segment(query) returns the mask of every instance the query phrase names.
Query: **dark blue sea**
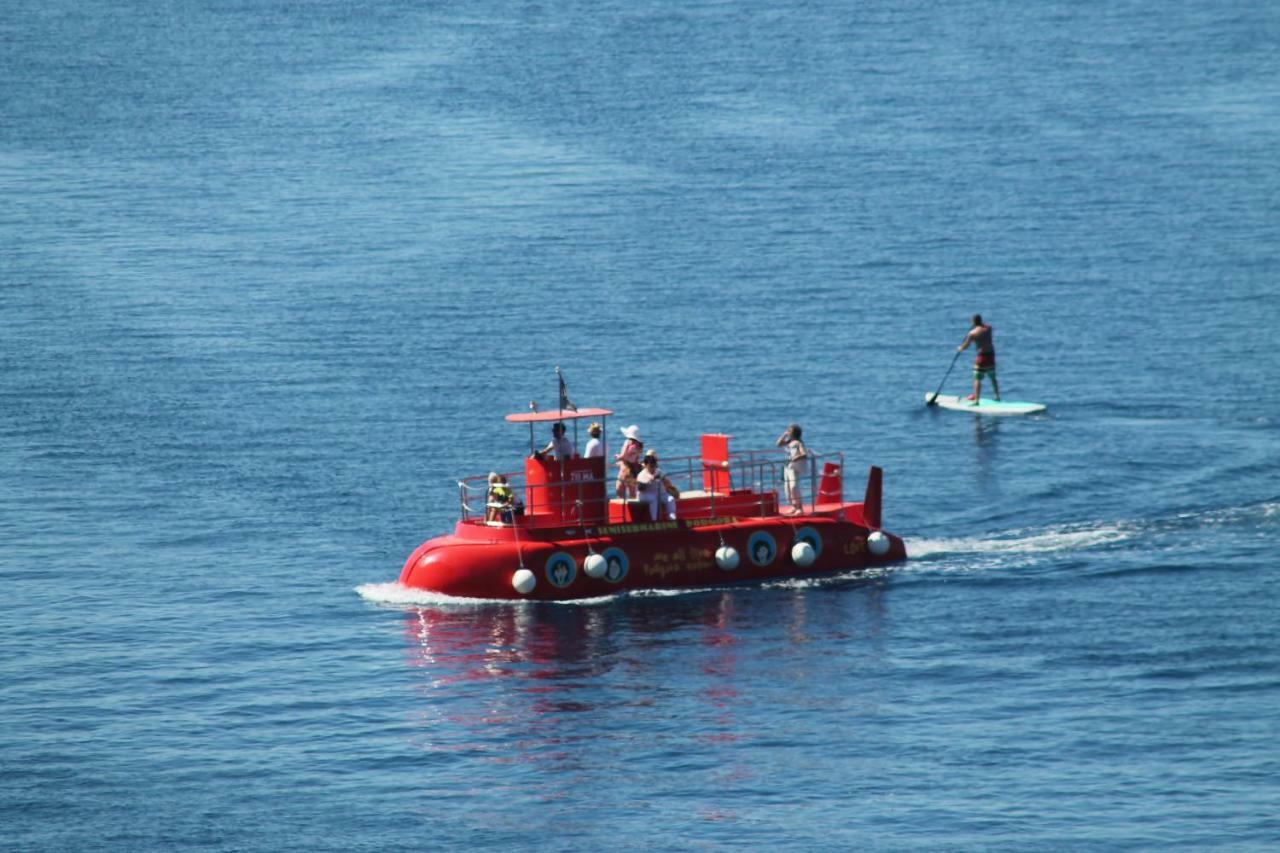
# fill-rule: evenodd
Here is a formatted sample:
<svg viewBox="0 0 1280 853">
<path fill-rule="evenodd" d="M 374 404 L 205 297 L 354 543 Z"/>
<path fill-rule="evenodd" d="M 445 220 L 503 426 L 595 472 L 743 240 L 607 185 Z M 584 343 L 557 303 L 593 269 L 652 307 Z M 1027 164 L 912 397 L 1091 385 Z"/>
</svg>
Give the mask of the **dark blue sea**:
<svg viewBox="0 0 1280 853">
<path fill-rule="evenodd" d="M 1280 5 L 1236 0 L 736 2 L 371 2 L 6 0 L 0 19 L 0 846 L 13 851 L 810 850 L 1265 850 L 1280 844 Z M 885 469 L 884 527 L 906 538 L 909 560 L 869 574 L 546 605 L 453 602 L 394 585 L 406 555 L 458 519 L 458 478 L 517 466 L 529 433 L 501 416 L 555 403 L 557 365 L 576 404 L 615 409 L 609 430 L 635 422 L 668 457 L 695 453 L 700 432 L 732 433 L 736 449 L 768 449 L 787 422 L 802 422 L 810 448 Z M 1045 415 L 997 420 L 927 407 L 976 311 L 994 326 L 1003 396 L 1048 404 Z M 968 393 L 968 352 L 943 391 Z"/>
</svg>

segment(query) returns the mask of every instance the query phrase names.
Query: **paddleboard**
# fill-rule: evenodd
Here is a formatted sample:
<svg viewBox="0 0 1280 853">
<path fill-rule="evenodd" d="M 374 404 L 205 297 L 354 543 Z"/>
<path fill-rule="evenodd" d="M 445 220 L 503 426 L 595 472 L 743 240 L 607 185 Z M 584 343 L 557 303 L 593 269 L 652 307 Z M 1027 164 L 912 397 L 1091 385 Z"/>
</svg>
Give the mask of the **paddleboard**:
<svg viewBox="0 0 1280 853">
<path fill-rule="evenodd" d="M 936 399 L 935 404 L 940 407 L 960 411 L 967 411 L 974 414 L 996 416 L 1033 414 L 1045 411 L 1047 407 L 1044 404 L 1003 400 L 999 401 L 982 397 L 976 405 L 970 400 L 953 395 L 939 394 Z M 933 392 L 926 392 L 925 396 L 926 404 L 933 396 Z"/>
</svg>

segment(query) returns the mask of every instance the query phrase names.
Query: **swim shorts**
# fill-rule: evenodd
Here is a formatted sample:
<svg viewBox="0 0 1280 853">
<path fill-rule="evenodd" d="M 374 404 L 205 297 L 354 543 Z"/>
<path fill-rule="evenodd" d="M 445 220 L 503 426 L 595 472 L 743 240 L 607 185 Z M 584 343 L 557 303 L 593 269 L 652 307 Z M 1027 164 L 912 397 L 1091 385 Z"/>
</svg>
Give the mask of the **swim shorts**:
<svg viewBox="0 0 1280 853">
<path fill-rule="evenodd" d="M 995 377 L 996 361 L 994 352 L 986 353 L 979 352 L 977 355 L 974 365 L 973 378 L 976 380 L 986 376 Z"/>
</svg>

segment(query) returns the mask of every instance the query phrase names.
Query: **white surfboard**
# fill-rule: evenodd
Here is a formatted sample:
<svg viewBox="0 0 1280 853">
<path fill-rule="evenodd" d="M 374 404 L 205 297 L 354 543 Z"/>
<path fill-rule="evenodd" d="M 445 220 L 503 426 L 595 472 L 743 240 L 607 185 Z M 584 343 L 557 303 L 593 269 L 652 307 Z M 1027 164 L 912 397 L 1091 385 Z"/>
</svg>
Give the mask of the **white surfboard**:
<svg viewBox="0 0 1280 853">
<path fill-rule="evenodd" d="M 1003 400 L 999 401 L 987 398 L 981 398 L 976 405 L 971 400 L 953 395 L 938 394 L 935 404 L 940 407 L 960 411 L 967 411 L 974 414 L 995 416 L 1032 414 L 1045 411 L 1047 407 L 1043 404 L 1028 402 L 1020 402 Z M 925 399 L 927 404 L 933 397 L 933 392 L 926 392 Z"/>
</svg>

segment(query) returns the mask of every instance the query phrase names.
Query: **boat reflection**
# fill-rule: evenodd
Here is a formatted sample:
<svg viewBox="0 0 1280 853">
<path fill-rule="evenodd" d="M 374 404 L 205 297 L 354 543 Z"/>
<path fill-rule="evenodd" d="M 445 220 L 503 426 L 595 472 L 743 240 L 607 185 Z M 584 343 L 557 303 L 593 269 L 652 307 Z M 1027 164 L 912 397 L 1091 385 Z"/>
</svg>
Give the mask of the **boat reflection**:
<svg viewBox="0 0 1280 853">
<path fill-rule="evenodd" d="M 488 709 L 459 708 L 449 714 L 458 723 L 496 722 L 518 716 L 528 724 L 540 717 L 587 712 L 609 714 L 652 705 L 671 691 L 702 696 L 713 707 L 729 709 L 736 697 L 740 649 L 743 645 L 800 645 L 858 634 L 863 642 L 875 647 L 884 616 L 882 579 L 858 579 L 816 587 L 798 583 L 793 589 L 747 588 L 676 595 L 633 596 L 586 605 L 542 604 L 417 607 L 407 613 L 404 624 L 409 662 L 425 676 L 418 685 L 427 699 L 447 698 L 446 707 L 466 698 L 487 702 Z"/>
<path fill-rule="evenodd" d="M 706 784 L 732 786 L 767 784 L 753 750 L 780 737 L 778 707 L 815 700 L 793 694 L 794 668 L 828 656 L 846 672 L 877 666 L 885 617 L 884 577 L 787 588 L 740 588 L 665 596 L 633 596 L 585 605 L 539 604 L 416 607 L 405 615 L 403 627 L 421 701 L 412 726 L 411 743 L 432 758 L 432 773 L 418 778 L 424 793 L 489 777 L 515 798 L 559 803 L 611 785 L 622 775 L 675 765 L 698 767 Z M 727 807 L 707 820 L 746 820 Z M 862 691 L 859 701 L 874 701 Z"/>
</svg>

